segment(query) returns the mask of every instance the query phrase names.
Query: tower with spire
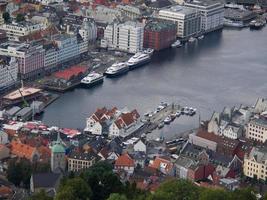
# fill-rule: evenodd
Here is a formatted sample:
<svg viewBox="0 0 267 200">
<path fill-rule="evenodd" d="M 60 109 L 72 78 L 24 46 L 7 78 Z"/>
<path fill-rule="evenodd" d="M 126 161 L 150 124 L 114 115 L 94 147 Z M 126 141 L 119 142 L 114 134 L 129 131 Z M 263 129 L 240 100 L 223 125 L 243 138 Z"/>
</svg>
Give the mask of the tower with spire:
<svg viewBox="0 0 267 200">
<path fill-rule="evenodd" d="M 65 148 L 60 137 L 60 133 L 58 131 L 57 140 L 53 142 L 51 150 L 51 171 L 54 172 L 65 171 L 66 166 L 65 153 Z"/>
</svg>

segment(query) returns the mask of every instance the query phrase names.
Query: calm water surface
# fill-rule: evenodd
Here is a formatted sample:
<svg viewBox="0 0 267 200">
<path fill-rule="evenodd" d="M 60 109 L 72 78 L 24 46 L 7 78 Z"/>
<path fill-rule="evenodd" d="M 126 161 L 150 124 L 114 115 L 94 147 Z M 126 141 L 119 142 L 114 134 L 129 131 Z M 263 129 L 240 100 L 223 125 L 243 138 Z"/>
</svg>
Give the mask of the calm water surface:
<svg viewBox="0 0 267 200">
<path fill-rule="evenodd" d="M 201 119 L 208 119 L 214 110 L 220 111 L 225 106 L 232 106 L 242 104 L 250 105 L 254 103 L 259 96 L 267 97 L 267 28 L 259 31 L 227 29 L 207 35 L 203 40 L 188 44 L 181 48 L 175 49 L 168 49 L 154 55 L 151 63 L 143 67 L 130 72 L 128 74 L 116 79 L 105 79 L 104 84 L 91 89 L 85 89 L 79 88 L 64 94 L 55 102 L 46 109 L 43 117 L 43 121 L 48 124 L 62 127 L 77 128 L 84 128 L 85 124 L 85 118 L 94 112 L 96 108 L 104 106 L 108 107 L 115 106 L 122 108 L 126 106 L 130 109 L 136 108 L 142 114 L 150 110 L 154 110 L 160 101 L 179 102 L 183 105 L 196 107 L 201 115 Z M 197 126 L 198 124 L 198 115 L 192 118 L 188 117 L 184 117 L 177 119 L 169 126 L 162 129 L 165 134 L 172 135 Z"/>
</svg>

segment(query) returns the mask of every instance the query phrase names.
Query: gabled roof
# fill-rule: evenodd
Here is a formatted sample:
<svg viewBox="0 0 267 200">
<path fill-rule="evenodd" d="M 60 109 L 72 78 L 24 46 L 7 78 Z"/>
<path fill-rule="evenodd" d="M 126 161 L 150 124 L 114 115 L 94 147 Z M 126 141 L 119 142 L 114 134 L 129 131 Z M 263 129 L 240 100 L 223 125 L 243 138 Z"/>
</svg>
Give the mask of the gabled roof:
<svg viewBox="0 0 267 200">
<path fill-rule="evenodd" d="M 118 157 L 118 158 L 115 162 L 115 166 L 125 166 L 134 167 L 134 160 L 130 157 L 128 153 L 126 153 L 122 155 Z"/>
<path fill-rule="evenodd" d="M 30 146 L 25 144 L 20 143 L 16 141 L 13 141 L 10 143 L 11 147 L 11 153 L 19 157 L 24 157 L 30 160 L 31 160 L 33 154 L 36 150 L 36 148 Z"/>
<path fill-rule="evenodd" d="M 37 174 L 33 174 L 32 176 L 33 180 L 33 184 L 34 188 L 55 188 L 60 178 L 60 174 L 52 173 L 39 173 Z"/>
<path fill-rule="evenodd" d="M 149 165 L 150 168 L 158 169 L 159 170 L 163 169 L 165 172 L 169 172 L 173 167 L 173 163 L 169 160 L 166 158 L 160 157 L 156 157 L 154 161 L 152 161 Z"/>
<path fill-rule="evenodd" d="M 133 111 L 126 113 L 122 113 L 119 117 L 115 122 L 115 123 L 119 129 L 123 128 L 125 126 L 127 127 L 134 123 L 140 116 L 138 112 L 136 111 L 138 110 L 133 110 Z"/>
</svg>

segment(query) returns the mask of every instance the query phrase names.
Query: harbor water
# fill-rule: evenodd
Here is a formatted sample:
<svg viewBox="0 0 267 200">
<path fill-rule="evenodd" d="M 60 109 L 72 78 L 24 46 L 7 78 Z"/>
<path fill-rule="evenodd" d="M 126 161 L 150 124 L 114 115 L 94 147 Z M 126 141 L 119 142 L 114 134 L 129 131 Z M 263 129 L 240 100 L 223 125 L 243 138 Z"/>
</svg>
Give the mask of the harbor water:
<svg viewBox="0 0 267 200">
<path fill-rule="evenodd" d="M 199 40 L 193 43 L 189 43 L 180 48 L 168 49 L 154 54 L 151 63 L 132 71 L 120 77 L 112 79 L 106 78 L 103 84 L 90 89 L 82 88 L 77 88 L 64 94 L 46 109 L 42 117 L 43 121 L 49 125 L 72 128 L 78 128 L 83 129 L 85 126 L 85 119 L 99 107 L 110 107 L 114 106 L 121 108 L 126 106 L 130 109 L 137 109 L 141 114 L 155 110 L 157 106 L 161 101 L 176 102 L 186 106 L 194 107 L 198 109 L 198 113 L 193 117 L 188 117 L 182 116 L 174 121 L 171 125 L 166 126 L 155 134 L 155 138 L 160 134 L 171 136 L 189 129 L 197 127 L 199 122 L 199 114 L 201 120 L 209 119 L 214 110 L 221 111 L 224 106 L 238 106 L 241 104 L 249 105 L 254 104 L 258 97 L 267 97 L 267 83 L 266 79 L 267 75 L 267 27 L 258 31 L 252 31 L 248 29 L 226 29 L 206 35 L 203 40 Z"/>
</svg>

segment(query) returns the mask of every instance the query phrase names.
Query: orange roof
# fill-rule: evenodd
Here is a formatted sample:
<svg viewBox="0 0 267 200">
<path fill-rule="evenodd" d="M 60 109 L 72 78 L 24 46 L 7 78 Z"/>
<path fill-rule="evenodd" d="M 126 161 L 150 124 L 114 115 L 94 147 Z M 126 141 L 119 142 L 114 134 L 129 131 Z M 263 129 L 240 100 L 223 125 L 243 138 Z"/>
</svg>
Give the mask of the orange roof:
<svg viewBox="0 0 267 200">
<path fill-rule="evenodd" d="M 167 172 L 172 169 L 173 165 L 174 164 L 170 163 L 172 162 L 164 158 L 160 157 L 156 157 L 154 161 L 149 164 L 149 167 L 152 168 L 160 170 L 161 169 L 163 164 L 164 164 L 165 168 L 166 173 Z"/>
<path fill-rule="evenodd" d="M 8 196 L 12 194 L 12 189 L 6 186 L 2 186 L 4 185 L 0 186 L 0 197 L 3 197 Z"/>
<path fill-rule="evenodd" d="M 30 160 L 31 159 L 34 152 L 35 152 L 36 148 L 30 146 L 25 144 L 23 144 L 13 140 L 10 144 L 11 144 L 11 154 L 13 154 L 19 157 L 24 157 Z"/>
<path fill-rule="evenodd" d="M 64 71 L 59 71 L 55 73 L 54 74 L 55 77 L 60 79 L 69 80 L 73 77 L 77 76 L 82 73 L 85 73 L 87 71 L 87 67 L 83 66 L 74 66 L 68 69 L 62 70 Z"/>
<path fill-rule="evenodd" d="M 118 158 L 115 162 L 115 166 L 125 166 L 134 167 L 134 160 L 127 154 L 129 153 L 126 153 L 122 155 L 118 157 Z"/>
<path fill-rule="evenodd" d="M 50 148 L 49 148 L 45 146 L 41 146 L 37 148 L 37 150 L 40 155 L 40 160 L 44 160 L 42 161 L 46 160 L 49 160 L 51 156 L 51 152 Z"/>
</svg>

